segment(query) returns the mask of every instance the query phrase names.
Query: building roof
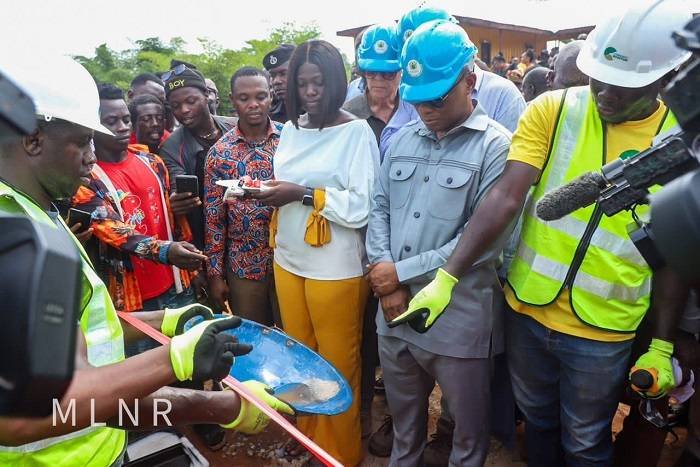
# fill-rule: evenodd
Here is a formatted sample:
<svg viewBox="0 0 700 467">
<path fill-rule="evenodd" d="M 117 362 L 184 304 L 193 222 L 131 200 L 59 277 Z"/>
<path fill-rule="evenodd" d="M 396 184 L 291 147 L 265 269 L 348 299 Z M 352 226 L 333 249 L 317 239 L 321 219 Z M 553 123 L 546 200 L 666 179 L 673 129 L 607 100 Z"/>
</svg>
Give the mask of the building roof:
<svg viewBox="0 0 700 467">
<path fill-rule="evenodd" d="M 572 37 L 582 33 L 589 33 L 594 27 L 594 25 L 584 25 L 556 30 L 549 30 L 528 26 L 516 24 L 505 23 L 477 18 L 455 15 L 455 17 L 463 27 L 479 27 L 529 33 L 534 34 L 552 36 Z M 354 37 L 371 24 L 365 25 L 337 31 L 337 36 Z"/>
<path fill-rule="evenodd" d="M 587 0 L 574 2 L 570 0 L 491 0 L 479 2 L 466 2 L 462 0 L 440 0 L 434 5 L 445 9 L 454 15 L 464 27 L 484 27 L 543 35 L 571 37 L 583 32 L 589 32 L 602 16 L 610 14 L 621 8 L 628 7 L 633 0 L 617 2 L 606 0 Z M 368 11 L 365 17 L 368 24 L 338 31 L 336 35 L 352 37 L 373 22 L 372 12 Z M 691 11 L 700 11 L 700 0 L 682 0 Z"/>
<path fill-rule="evenodd" d="M 593 8 L 586 7 L 584 2 L 572 3 L 564 0 L 540 1 L 517 1 L 491 0 L 487 2 L 471 2 L 467 5 L 463 0 L 444 0 L 438 5 L 454 15 L 463 27 L 483 27 L 529 33 L 541 35 L 574 35 L 592 30 L 598 19 L 600 12 Z M 368 24 L 337 31 L 338 36 L 353 37 L 373 22 Z"/>
</svg>

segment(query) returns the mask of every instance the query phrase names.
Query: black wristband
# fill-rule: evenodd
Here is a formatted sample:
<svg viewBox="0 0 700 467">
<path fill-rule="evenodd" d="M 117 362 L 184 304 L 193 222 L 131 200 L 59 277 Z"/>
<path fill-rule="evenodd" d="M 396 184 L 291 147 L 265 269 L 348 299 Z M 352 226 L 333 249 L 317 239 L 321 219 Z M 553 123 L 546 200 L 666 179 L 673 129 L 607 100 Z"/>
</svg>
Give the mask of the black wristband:
<svg viewBox="0 0 700 467">
<path fill-rule="evenodd" d="M 302 204 L 306 206 L 310 206 L 313 207 L 314 205 L 314 189 L 310 187 L 306 187 L 306 190 L 303 196 L 302 200 Z"/>
</svg>

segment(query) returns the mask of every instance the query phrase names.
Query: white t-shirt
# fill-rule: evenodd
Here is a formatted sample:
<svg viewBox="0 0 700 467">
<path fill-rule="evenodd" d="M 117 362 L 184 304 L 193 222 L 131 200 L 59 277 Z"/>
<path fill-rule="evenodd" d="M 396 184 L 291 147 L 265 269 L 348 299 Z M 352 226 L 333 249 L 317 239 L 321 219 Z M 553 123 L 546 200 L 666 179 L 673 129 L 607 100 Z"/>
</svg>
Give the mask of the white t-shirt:
<svg viewBox="0 0 700 467">
<path fill-rule="evenodd" d="M 307 221 L 312 211 L 312 207 L 293 202 L 279 208 L 277 234 L 275 240 L 274 260 L 285 270 L 306 278 L 324 280 L 339 280 L 357 277 L 363 275 L 364 235 L 361 229 L 367 225 L 371 197 L 379 156 L 376 140 L 371 129 L 365 120 L 354 120 L 347 123 L 319 130 L 315 129 L 295 128 L 291 121 L 285 124 L 273 159 L 275 180 L 292 182 L 303 186 L 325 189 L 325 208 L 319 213 L 330 222 L 331 242 L 318 247 L 313 247 L 304 241 Z"/>
</svg>

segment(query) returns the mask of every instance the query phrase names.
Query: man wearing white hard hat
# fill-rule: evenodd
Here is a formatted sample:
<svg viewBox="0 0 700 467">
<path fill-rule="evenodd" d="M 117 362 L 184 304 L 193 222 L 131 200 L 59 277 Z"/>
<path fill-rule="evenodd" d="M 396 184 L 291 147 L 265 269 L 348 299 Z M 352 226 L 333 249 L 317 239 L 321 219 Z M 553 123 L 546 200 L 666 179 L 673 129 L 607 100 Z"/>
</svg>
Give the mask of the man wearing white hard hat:
<svg viewBox="0 0 700 467">
<path fill-rule="evenodd" d="M 535 204 L 545 193 L 609 162 L 647 149 L 656 135 L 676 125 L 675 119 L 658 97 L 663 78 L 690 57 L 676 46 L 670 36 L 691 18 L 690 12 L 674 1 L 646 2 L 600 21 L 585 42 L 576 62 L 581 71 L 590 77 L 590 85 L 546 93 L 531 102 L 515 132 L 504 173 L 471 218 L 441 274 L 413 298 L 407 312 L 440 315 L 450 301 L 453 282 L 445 278 L 460 278 L 470 269 L 519 212 L 530 187 L 534 185 L 533 200 L 525 209 L 519 247 L 509 270 L 505 294 L 510 310 L 506 312 L 506 347 L 516 401 L 526 417 L 527 445 L 530 465 L 609 465 L 612 459 L 611 422 L 629 371 L 628 362 L 635 331 L 648 311 L 658 316 L 659 306 L 651 292 L 660 277 L 654 275 L 627 235 L 626 226 L 634 221 L 629 211 L 606 218 L 595 205 L 547 223 L 535 215 Z M 636 362 L 637 367 L 657 371 L 659 384 L 646 395 L 659 396 L 674 386 L 670 358 L 673 348 L 668 324 L 659 319 L 649 351 Z M 642 206 L 636 213 L 643 216 L 646 208 Z"/>
<path fill-rule="evenodd" d="M 24 216 L 62 231 L 74 241 L 82 259 L 82 296 L 74 378 L 60 403 L 61 412 L 45 418 L 0 418 L 0 465 L 93 466 L 121 465 L 126 444 L 126 431 L 134 426 L 117 415 L 123 402 L 128 405 L 130 415 L 145 410 L 150 414 L 140 418 L 139 429 L 170 424 L 219 423 L 226 427 L 249 433 L 259 432 L 269 420 L 253 406 L 230 391 L 208 392 L 162 387 L 175 381 L 220 379 L 228 375 L 235 356 L 250 352 L 250 346 L 238 344 L 233 336 L 220 332 L 241 324 L 238 318 L 206 320 L 183 334 L 184 321 L 197 314 L 212 318 L 210 310 L 188 308 L 139 313 L 140 317 L 172 338 L 169 344 L 128 359 L 124 359 L 124 341 L 140 335 L 131 329 L 122 329 L 107 288 L 97 275 L 85 252 L 57 213 L 53 200 L 70 197 L 82 182 L 87 182 L 96 158 L 91 147 L 94 131 L 111 134 L 100 122 L 98 93 L 94 82 L 86 69 L 67 57 L 42 57 L 28 53 L 23 56 L 0 58 L 0 67 L 32 97 L 36 108 L 38 128 L 31 135 L 0 144 L 0 214 Z M 249 389 L 272 406 L 291 413 L 290 408 L 268 394 L 261 383 L 248 382 Z M 160 399 L 160 414 L 168 405 L 167 418 L 154 416 Z"/>
</svg>

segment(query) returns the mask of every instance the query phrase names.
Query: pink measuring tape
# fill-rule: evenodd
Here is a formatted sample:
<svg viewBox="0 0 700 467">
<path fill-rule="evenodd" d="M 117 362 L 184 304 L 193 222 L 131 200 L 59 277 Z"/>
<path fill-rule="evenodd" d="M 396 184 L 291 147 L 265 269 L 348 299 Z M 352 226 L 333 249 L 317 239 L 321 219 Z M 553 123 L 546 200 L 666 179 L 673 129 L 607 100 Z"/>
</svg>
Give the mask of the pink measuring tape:
<svg viewBox="0 0 700 467">
<path fill-rule="evenodd" d="M 221 381 L 222 383 L 238 393 L 242 397 L 257 407 L 266 415 L 297 440 L 317 458 L 327 466 L 338 467 L 343 467 L 340 463 L 300 431 L 291 423 L 280 414 L 248 391 L 248 389 L 237 380 L 230 375 Z M 118 312 L 119 317 L 131 325 L 163 345 L 169 343 L 170 339 L 147 324 L 125 312 Z"/>
</svg>

